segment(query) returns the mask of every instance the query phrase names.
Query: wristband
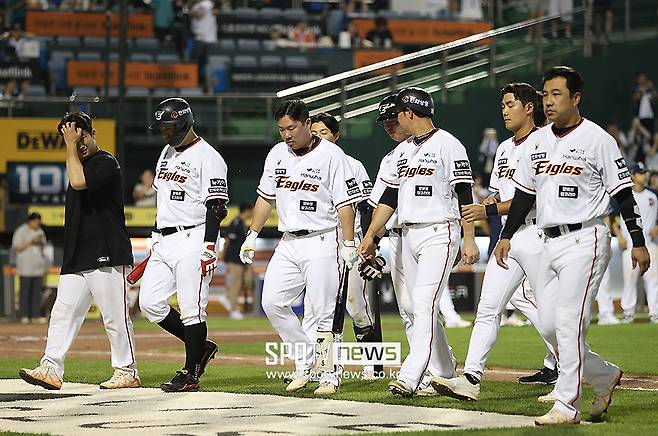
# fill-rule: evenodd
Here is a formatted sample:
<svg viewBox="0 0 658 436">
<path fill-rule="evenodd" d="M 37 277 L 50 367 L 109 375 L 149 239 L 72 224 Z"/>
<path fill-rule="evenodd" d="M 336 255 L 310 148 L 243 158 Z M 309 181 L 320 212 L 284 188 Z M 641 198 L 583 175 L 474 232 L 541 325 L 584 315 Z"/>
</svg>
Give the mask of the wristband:
<svg viewBox="0 0 658 436">
<path fill-rule="evenodd" d="M 382 238 L 380 236 L 376 235 L 373 237 L 373 241 L 376 246 L 379 247 L 379 244 Z"/>
<path fill-rule="evenodd" d="M 645 246 L 645 239 L 642 231 L 635 231 L 630 233 L 631 241 L 632 239 L 632 244 L 634 248 L 643 247 Z"/>
<path fill-rule="evenodd" d="M 485 212 L 487 217 L 495 216 L 498 215 L 498 210 L 497 203 L 491 203 L 493 204 L 486 205 L 485 208 Z"/>
</svg>

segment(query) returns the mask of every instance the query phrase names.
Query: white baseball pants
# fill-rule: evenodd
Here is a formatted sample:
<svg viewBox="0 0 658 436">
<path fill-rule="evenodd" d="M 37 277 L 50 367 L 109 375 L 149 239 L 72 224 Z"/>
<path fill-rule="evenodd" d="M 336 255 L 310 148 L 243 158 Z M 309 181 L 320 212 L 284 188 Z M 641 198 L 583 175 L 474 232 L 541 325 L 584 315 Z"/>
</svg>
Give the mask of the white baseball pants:
<svg viewBox="0 0 658 436">
<path fill-rule="evenodd" d="M 546 338 L 551 342 L 556 341 L 559 358 L 560 370 L 555 389 L 556 400 L 554 408 L 572 417 L 579 416 L 582 397 L 582 381 L 587 380 L 597 393 L 605 390 L 616 374 L 617 367 L 605 361 L 590 349 L 586 342 L 586 336 L 591 314 L 591 308 L 610 258 L 610 234 L 608 228 L 601 223 L 554 238 L 545 238 L 542 259 L 537 262 L 539 266 L 539 280 L 535 295 L 538 304 L 540 321 L 547 334 Z"/>
<path fill-rule="evenodd" d="M 621 306 L 625 316 L 634 317 L 636 311 L 637 301 L 637 287 L 639 275 L 639 268 L 632 269 L 631 249 L 630 247 L 622 253 L 622 262 L 624 281 L 624 287 L 621 300 Z M 658 260 L 658 245 L 647 240 L 646 245 L 652 261 L 648 270 L 642 277 L 647 301 L 649 308 L 649 314 L 652 316 L 658 316 L 658 262 L 653 260 Z"/>
<path fill-rule="evenodd" d="M 514 307 L 522 312 L 539 332 L 545 344 L 547 351 L 544 361 L 544 367 L 556 369 L 556 360 L 553 346 L 543 337 L 537 308 L 532 295 L 524 282 L 526 276 L 531 288 L 536 288 L 537 284 L 539 267 L 538 262 L 543 250 L 543 243 L 539 236 L 536 225 L 525 225 L 512 237 L 511 244 L 512 248 L 509 254 L 507 264 L 509 269 L 504 269 L 498 265 L 494 256 L 490 257 L 486 269 L 475 321 L 470 340 L 467 358 L 463 372 L 483 376 L 487 359 L 497 340 L 499 331 L 501 315 L 508 303 L 512 303 Z"/>
<path fill-rule="evenodd" d="M 325 232 L 320 232 L 298 237 L 285 232 L 267 267 L 264 282 L 261 304 L 268 318 L 284 343 L 289 344 L 295 352 L 295 368 L 300 371 L 311 369 L 314 363 L 315 338 L 306 333 L 305 329 L 311 329 L 315 326 L 315 331 L 332 331 L 336 299 L 343 282 L 344 265 L 339 256 L 339 235 L 338 228 Z M 304 328 L 292 309 L 292 302 L 299 298 L 305 288 Z"/>
<path fill-rule="evenodd" d="M 401 367 L 398 379 L 416 391 L 426 371 L 432 366 L 436 366 L 436 375 L 448 378 L 455 376 L 456 360 L 447 341 L 444 328 L 438 317 L 439 313 L 438 302 L 446 284 L 460 245 L 460 225 L 456 222 L 425 225 L 404 225 L 403 230 L 403 265 L 413 309 L 413 332 L 410 344 L 410 350 Z"/>
<path fill-rule="evenodd" d="M 165 236 L 159 236 L 154 243 L 151 256 L 145 269 L 140 288 L 139 300 L 140 308 L 152 323 L 159 323 L 166 317 L 170 310 L 168 299 L 176 292 L 182 323 L 187 326 L 204 322 L 207 316 L 206 309 L 208 302 L 210 275 L 202 277 L 200 266 L 200 256 L 203 246 L 205 231 L 204 225 L 187 230 L 181 231 Z"/>
<path fill-rule="evenodd" d="M 362 328 L 374 325 L 374 317 L 372 307 L 368 298 L 367 289 L 367 281 L 363 279 L 360 274 L 356 264 L 348 273 L 348 288 L 346 308 L 349 315 L 352 319 L 354 325 Z M 355 234 L 355 241 L 357 248 L 360 244 L 361 238 Z"/>
<path fill-rule="evenodd" d="M 129 312 L 126 275 L 129 271 L 130 266 L 116 266 L 96 269 L 73 274 L 60 275 L 56 300 L 52 309 L 45 352 L 40 364 L 52 366 L 59 378 L 63 378 L 65 357 L 77 335 L 94 299 L 100 311 L 110 344 L 112 366 L 116 369 L 124 369 L 137 376 L 135 353 L 135 344 L 133 328 Z"/>
<path fill-rule="evenodd" d="M 413 331 L 413 309 L 408 289 L 405 278 L 402 259 L 402 240 L 401 236 L 391 231 L 389 235 L 390 269 L 391 278 L 400 316 L 402 320 L 409 345 Z"/>
<path fill-rule="evenodd" d="M 598 305 L 598 314 L 599 320 L 607 318 L 614 317 L 614 304 L 612 296 L 610 292 L 610 268 L 609 265 L 606 269 L 600 284 L 598 292 L 596 296 L 596 301 Z"/>
</svg>

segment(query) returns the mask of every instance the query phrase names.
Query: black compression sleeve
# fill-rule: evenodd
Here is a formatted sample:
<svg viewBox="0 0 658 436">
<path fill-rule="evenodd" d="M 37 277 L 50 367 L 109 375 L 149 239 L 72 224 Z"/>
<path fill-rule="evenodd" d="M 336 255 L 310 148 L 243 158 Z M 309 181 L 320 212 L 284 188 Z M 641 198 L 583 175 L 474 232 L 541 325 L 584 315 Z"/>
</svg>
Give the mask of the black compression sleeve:
<svg viewBox="0 0 658 436">
<path fill-rule="evenodd" d="M 370 205 L 366 199 L 357 204 L 357 210 L 359 214 L 360 212 L 360 217 L 361 229 L 364 235 L 365 235 L 370 225 L 372 218 L 373 209 L 371 205 Z"/>
<path fill-rule="evenodd" d="M 457 195 L 460 208 L 466 205 L 473 204 L 472 189 L 471 185 L 467 183 L 458 183 L 454 185 L 454 189 Z"/>
<path fill-rule="evenodd" d="M 204 242 L 211 242 L 215 243 L 219 234 L 220 222 L 210 208 L 207 208 L 206 212 L 205 225 L 205 231 Z"/>
<path fill-rule="evenodd" d="M 378 203 L 384 204 L 392 208 L 392 209 L 396 209 L 398 204 L 398 189 L 392 188 L 387 186 Z"/>
<path fill-rule="evenodd" d="M 519 228 L 525 223 L 525 219 L 535 203 L 536 196 L 522 191 L 517 188 L 511 204 L 506 223 L 500 235 L 500 239 L 510 239 Z"/>
<path fill-rule="evenodd" d="M 631 237 L 633 243 L 633 247 L 641 247 L 645 246 L 645 241 L 642 229 L 642 221 L 631 188 L 627 187 L 616 193 L 613 197 L 618 203 L 622 218 Z"/>
</svg>

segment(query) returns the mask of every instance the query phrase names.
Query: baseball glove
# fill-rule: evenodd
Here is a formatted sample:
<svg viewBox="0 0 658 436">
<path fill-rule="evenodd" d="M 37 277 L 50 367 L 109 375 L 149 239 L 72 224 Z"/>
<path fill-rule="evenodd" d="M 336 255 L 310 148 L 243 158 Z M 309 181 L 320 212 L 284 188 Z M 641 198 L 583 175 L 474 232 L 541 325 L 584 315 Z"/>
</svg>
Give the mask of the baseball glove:
<svg viewBox="0 0 658 436">
<path fill-rule="evenodd" d="M 374 256 L 376 257 L 371 257 L 360 263 L 358 267 L 359 272 L 361 277 L 365 280 L 372 280 L 376 278 L 381 278 L 383 269 L 386 264 L 385 259 L 381 256 Z"/>
</svg>

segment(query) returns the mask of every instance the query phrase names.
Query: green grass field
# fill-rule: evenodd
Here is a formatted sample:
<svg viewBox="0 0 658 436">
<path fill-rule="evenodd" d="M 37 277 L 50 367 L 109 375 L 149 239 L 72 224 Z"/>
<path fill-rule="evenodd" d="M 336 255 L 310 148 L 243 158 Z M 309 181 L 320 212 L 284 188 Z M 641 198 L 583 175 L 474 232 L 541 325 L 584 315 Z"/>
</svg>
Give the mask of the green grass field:
<svg viewBox="0 0 658 436">
<path fill-rule="evenodd" d="M 335 399 L 421 406 L 454 408 L 534 416 L 544 414 L 550 407 L 536 401 L 537 396 L 548 393 L 550 386 L 522 386 L 513 382 L 483 381 L 481 401 L 465 403 L 442 397 L 400 398 L 391 396 L 386 389 L 387 379 L 373 382 L 345 380 Z M 658 392 L 646 391 L 617 390 L 609 414 L 603 423 L 564 428 L 544 428 L 509 430 L 488 430 L 468 433 L 494 435 L 539 434 L 543 435 L 564 434 L 612 435 L 617 434 L 658 434 Z M 627 375 L 658 375 L 658 326 L 642 321 L 631 325 L 591 327 L 588 337 L 592 349 L 621 367 Z M 286 395 L 281 379 L 266 379 L 265 367 L 242 365 L 211 365 L 202 380 L 202 390 L 241 393 L 259 393 Z M 540 367 L 544 352 L 541 341 L 532 327 L 501 328 L 498 342 L 489 359 L 489 367 L 532 369 Z M 66 381 L 98 384 L 112 374 L 109 364 L 96 360 L 82 360 L 68 359 Z M 138 365 L 144 386 L 155 387 L 172 376 L 179 364 L 141 360 Z M 210 330 L 271 330 L 266 319 L 236 321 L 213 319 L 208 322 Z M 265 356 L 262 343 L 254 342 L 247 337 L 244 342 L 220 344 L 220 353 Z M 39 356 L 30 359 L 20 358 L 0 358 L 0 378 L 16 378 L 19 367 L 35 365 Z M 471 329 L 449 329 L 448 338 L 460 363 L 464 361 Z M 383 320 L 384 340 L 406 342 L 400 321 L 391 315 Z M 583 418 L 588 420 L 592 391 L 586 387 Z M 158 327 L 137 319 L 135 329 L 144 332 Z M 297 396 L 313 397 L 313 389 L 307 389 Z M 346 328 L 346 340 L 352 340 L 351 328 Z M 175 351 L 171 348 L 162 348 L 162 352 Z M 179 354 L 183 348 L 175 348 Z M 459 430 L 450 434 L 462 434 Z"/>
</svg>

